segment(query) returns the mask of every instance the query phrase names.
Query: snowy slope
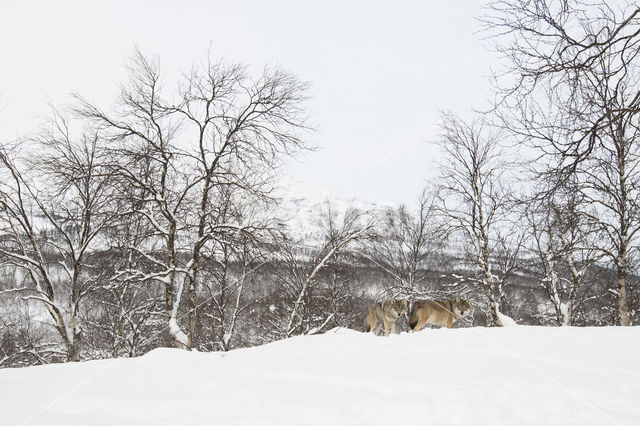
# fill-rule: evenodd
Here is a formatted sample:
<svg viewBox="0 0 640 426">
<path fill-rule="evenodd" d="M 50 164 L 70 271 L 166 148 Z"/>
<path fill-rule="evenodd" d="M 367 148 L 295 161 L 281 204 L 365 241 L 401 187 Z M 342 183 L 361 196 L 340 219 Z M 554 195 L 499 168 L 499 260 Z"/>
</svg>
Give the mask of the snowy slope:
<svg viewBox="0 0 640 426">
<path fill-rule="evenodd" d="M 5 425 L 321 425 L 635 425 L 640 424 L 640 328 L 564 328 L 516 327 L 500 329 L 481 328 L 426 330 L 416 334 L 394 335 L 387 339 L 344 329 L 335 329 L 323 335 L 297 337 L 259 347 L 223 353 L 192 353 L 171 349 L 158 349 L 140 358 L 0 370 L 0 424 Z"/>
<path fill-rule="evenodd" d="M 322 199 L 318 198 L 314 199 L 298 197 L 290 197 L 282 200 L 278 208 L 275 213 L 287 223 L 287 232 L 292 239 L 304 241 L 305 244 L 310 245 L 320 244 L 322 239 L 322 226 L 323 216 L 327 213 L 329 206 L 334 213 L 338 222 L 341 222 L 346 211 L 351 208 L 357 209 L 361 212 L 378 212 L 379 215 L 385 210 L 389 208 L 389 206 L 366 202 L 354 199 L 344 199 L 335 197 Z"/>
</svg>

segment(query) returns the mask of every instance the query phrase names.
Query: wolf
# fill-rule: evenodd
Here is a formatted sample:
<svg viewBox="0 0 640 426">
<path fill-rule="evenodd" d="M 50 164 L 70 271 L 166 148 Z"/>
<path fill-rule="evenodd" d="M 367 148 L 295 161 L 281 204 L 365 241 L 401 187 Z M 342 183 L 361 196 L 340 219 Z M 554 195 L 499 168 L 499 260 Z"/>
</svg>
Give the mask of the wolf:
<svg viewBox="0 0 640 426">
<path fill-rule="evenodd" d="M 471 310 L 471 305 L 469 301 L 460 297 L 450 300 L 420 300 L 415 302 L 413 306 L 409 322 L 410 328 L 415 332 L 421 329 L 427 323 L 435 325 L 444 326 L 451 328 L 452 323 L 456 320 L 460 319 L 469 314 Z"/>
<path fill-rule="evenodd" d="M 383 324 L 385 331 L 385 336 L 389 337 L 389 326 L 391 326 L 391 330 L 395 335 L 396 331 L 396 319 L 404 312 L 406 305 L 406 301 L 398 299 L 389 299 L 384 302 L 371 304 L 368 308 L 368 313 L 366 319 L 366 332 L 372 331 L 376 336 Z"/>
</svg>

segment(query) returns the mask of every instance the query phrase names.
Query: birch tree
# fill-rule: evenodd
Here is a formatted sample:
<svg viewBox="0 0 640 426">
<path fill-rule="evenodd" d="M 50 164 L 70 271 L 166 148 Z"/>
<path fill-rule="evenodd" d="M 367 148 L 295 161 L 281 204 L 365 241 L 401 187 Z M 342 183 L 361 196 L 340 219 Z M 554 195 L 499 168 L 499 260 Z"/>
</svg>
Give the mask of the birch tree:
<svg viewBox="0 0 640 426">
<path fill-rule="evenodd" d="M 498 78 L 499 99 L 498 110 L 505 127 L 543 152 L 555 171 L 564 175 L 565 180 L 576 174 L 583 185 L 580 189 L 591 201 L 589 206 L 598 212 L 592 219 L 606 235 L 607 243 L 601 247 L 615 269 L 619 319 L 621 325 L 630 325 L 627 275 L 634 238 L 637 234 L 636 194 L 635 170 L 638 117 L 640 110 L 639 68 L 640 40 L 640 7 L 634 2 L 609 3 L 604 1 L 586 2 L 575 0 L 500 1 L 489 3 L 485 20 L 488 30 L 493 33 L 496 47 L 507 59 L 503 76 Z"/>
<path fill-rule="evenodd" d="M 599 238 L 597 231 L 589 224 L 583 212 L 583 201 L 578 190 L 565 187 L 564 191 L 554 191 L 553 196 L 546 196 L 540 200 L 531 202 L 525 214 L 533 243 L 533 248 L 541 273 L 541 283 L 554 309 L 556 324 L 563 326 L 573 325 L 585 294 L 587 272 L 599 258 L 598 254 L 593 242 Z"/>
<path fill-rule="evenodd" d="M 249 204 L 237 198 L 241 193 L 227 186 L 217 189 L 220 201 L 215 218 L 216 223 L 242 223 L 247 222 L 252 224 L 250 231 L 218 233 L 212 242 L 203 253 L 207 260 L 203 265 L 204 288 L 202 305 L 199 321 L 210 336 L 204 348 L 227 351 L 236 347 L 241 340 L 239 329 L 244 318 L 256 301 L 251 295 L 251 290 L 256 290 L 260 285 L 258 279 L 264 265 L 273 259 L 272 253 L 274 245 L 272 236 L 275 226 L 270 218 L 265 217 L 264 210 L 266 206 L 258 204 Z"/>
<path fill-rule="evenodd" d="M 589 214 L 590 220 L 601 232 L 604 238 L 597 246 L 614 267 L 616 275 L 615 287 L 617 292 L 619 320 L 621 325 L 631 325 L 632 313 L 630 308 L 628 275 L 630 270 L 638 265 L 631 264 L 631 259 L 637 259 L 638 248 L 637 244 L 640 228 L 640 109 L 633 114 L 622 115 L 617 118 L 609 116 L 609 127 L 599 135 L 601 142 L 590 157 L 576 168 L 582 182 L 582 193 L 593 210 Z M 594 97 L 595 102 L 601 101 L 605 110 L 613 115 L 619 101 L 609 93 L 600 93 L 601 97 Z M 624 92 L 617 95 L 624 98 Z"/>
<path fill-rule="evenodd" d="M 507 191 L 502 182 L 506 164 L 500 153 L 497 134 L 490 134 L 484 124 L 477 122 L 469 124 L 452 114 L 443 114 L 442 125 L 442 135 L 440 143 L 444 151 L 445 159 L 440 168 L 440 179 L 439 203 L 441 211 L 450 222 L 451 230 L 463 236 L 470 245 L 475 261 L 475 266 L 480 273 L 488 301 L 490 316 L 490 323 L 497 326 L 502 326 L 500 306 L 500 300 L 503 292 L 500 286 L 501 282 L 495 274 L 495 244 L 499 225 L 505 221 L 508 197 Z"/>
<path fill-rule="evenodd" d="M 369 237 L 378 219 L 370 217 L 354 208 L 347 209 L 340 221 L 330 207 L 323 218 L 323 233 L 321 243 L 316 247 L 305 247 L 302 251 L 300 245 L 286 239 L 282 251 L 282 263 L 285 269 L 279 276 L 279 280 L 285 295 L 286 306 L 283 306 L 285 315 L 280 326 L 283 335 L 288 338 L 296 334 L 313 334 L 322 329 L 332 318 L 330 313 L 320 312 L 317 318 L 313 317 L 312 296 L 312 290 L 316 289 L 322 281 L 320 273 L 329 263 L 333 259 L 348 247 Z"/>
<path fill-rule="evenodd" d="M 166 345 L 162 333 L 158 333 L 158 324 L 162 322 L 162 304 L 160 300 L 161 287 L 137 278 L 140 271 L 150 272 L 155 265 L 149 264 L 144 256 L 139 254 L 147 243 L 151 229 L 142 217 L 131 213 L 133 209 L 131 205 L 125 203 L 120 205 L 121 214 L 117 216 L 117 221 L 103 235 L 103 242 L 108 248 L 108 252 L 102 253 L 95 269 L 101 284 L 99 288 L 88 297 L 86 313 L 82 316 L 88 327 L 87 345 L 92 345 L 93 351 L 106 357 L 137 356 L 143 354 L 156 347 Z M 116 187 L 117 194 L 130 192 L 121 187 L 127 183 L 120 181 Z M 119 202 L 128 201 L 118 196 Z"/>
<path fill-rule="evenodd" d="M 123 88 L 113 111 L 106 111 L 77 96 L 76 111 L 82 116 L 90 119 L 111 136 L 114 158 L 113 166 L 117 174 L 130 182 L 136 190 L 130 196 L 137 197 L 138 207 L 136 213 L 144 217 L 154 229 L 156 243 L 153 250 L 146 249 L 141 252 L 156 268 L 151 274 L 139 273 L 139 280 L 160 282 L 164 287 L 164 301 L 168 329 L 178 347 L 188 349 L 192 347 L 196 323 L 197 295 L 202 265 L 202 249 L 215 239 L 216 234 L 229 231 L 248 232 L 251 224 L 226 224 L 213 221 L 211 216 L 217 201 L 215 187 L 232 186 L 243 191 L 247 197 L 267 199 L 275 186 L 275 172 L 283 159 L 307 148 L 302 139 L 307 130 L 305 105 L 307 85 L 290 73 L 277 69 L 266 68 L 258 78 L 252 78 L 244 65 L 216 62 L 209 56 L 203 64 L 194 66 L 178 83 L 174 94 L 163 88 L 159 64 L 137 52 L 130 64 L 130 81 Z"/>
<path fill-rule="evenodd" d="M 448 240 L 448 236 L 437 207 L 438 197 L 434 190 L 425 190 L 419 195 L 416 212 L 411 212 L 405 205 L 388 212 L 380 223 L 377 234 L 368 241 L 367 248 L 368 256 L 389 278 L 395 291 L 401 295 L 410 299 L 422 298 L 427 297 L 427 280 L 444 261 L 444 253 Z"/>
<path fill-rule="evenodd" d="M 31 161 L 23 160 L 7 151 L 0 152 L 0 162 L 4 175 L 0 190 L 0 222 L 4 236 L 0 249 L 6 264 L 18 269 L 26 276 L 24 287 L 14 290 L 23 292 L 23 299 L 41 303 L 61 341 L 68 361 L 78 361 L 81 356 L 83 325 L 80 320 L 82 305 L 87 296 L 98 284 L 92 270 L 99 250 L 98 236 L 114 221 L 114 208 L 108 168 L 101 162 L 100 149 L 101 139 L 99 134 L 87 131 L 76 135 L 65 118 L 56 114 L 45 133 L 32 141 L 31 147 L 38 150 L 38 156 Z"/>
<path fill-rule="evenodd" d="M 600 134 L 608 129 L 610 119 L 636 112 L 640 106 L 640 91 L 629 71 L 637 66 L 637 60 L 640 53 L 640 6 L 635 2 L 622 1 L 613 3 L 602 0 L 587 2 L 580 0 L 496 0 L 488 3 L 483 18 L 489 45 L 505 59 L 495 81 L 498 97 L 499 115 L 505 119 L 507 127 L 543 150 L 556 156 L 558 166 L 569 171 L 582 160 L 588 158 L 600 141 Z M 603 60 L 609 64 L 606 73 L 614 89 L 621 84 L 626 87 L 628 97 L 613 112 L 590 107 L 583 90 L 585 82 L 589 87 L 592 76 L 602 73 L 597 69 Z"/>
</svg>

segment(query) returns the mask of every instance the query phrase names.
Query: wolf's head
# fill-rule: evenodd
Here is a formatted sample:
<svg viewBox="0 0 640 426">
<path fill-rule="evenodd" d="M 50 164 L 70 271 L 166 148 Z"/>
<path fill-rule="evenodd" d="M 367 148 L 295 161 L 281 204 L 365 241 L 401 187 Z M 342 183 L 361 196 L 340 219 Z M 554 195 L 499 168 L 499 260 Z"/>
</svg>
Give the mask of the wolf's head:
<svg viewBox="0 0 640 426">
<path fill-rule="evenodd" d="M 396 318 L 400 316 L 402 314 L 406 307 L 406 300 L 395 299 L 391 299 L 390 302 L 388 311 Z"/>
<path fill-rule="evenodd" d="M 471 305 L 469 301 L 465 299 L 459 298 L 455 298 L 454 301 L 453 306 L 455 315 L 459 318 L 463 318 L 464 316 L 468 315 L 471 310 Z"/>
</svg>

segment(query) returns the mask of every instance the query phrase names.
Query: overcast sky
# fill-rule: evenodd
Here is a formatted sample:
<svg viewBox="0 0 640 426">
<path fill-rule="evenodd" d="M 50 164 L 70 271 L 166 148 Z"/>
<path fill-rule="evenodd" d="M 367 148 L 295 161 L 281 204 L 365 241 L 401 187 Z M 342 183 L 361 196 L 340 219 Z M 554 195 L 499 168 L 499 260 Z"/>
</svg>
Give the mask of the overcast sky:
<svg viewBox="0 0 640 426">
<path fill-rule="evenodd" d="M 145 54 L 158 54 L 162 68 L 173 74 L 203 59 L 211 43 L 214 55 L 247 63 L 259 71 L 266 62 L 283 66 L 312 84 L 312 114 L 319 131 L 311 140 L 320 150 L 307 154 L 289 167 L 284 182 L 293 186 L 293 194 L 313 198 L 336 197 L 383 203 L 412 203 L 433 172 L 438 151 L 427 142 L 437 136 L 438 107 L 467 113 L 471 105 L 477 106 L 486 98 L 492 55 L 483 48 L 475 19 L 480 15 L 480 1 L 351 1 L 304 2 L 300 1 L 110 1 L 94 2 L 86 1 L 6 0 L 0 4 L 0 35 L 2 42 L 2 65 L 0 69 L 0 138 L 5 141 L 32 131 L 49 103 L 60 104 L 68 100 L 68 93 L 75 90 L 98 103 L 107 104 L 126 75 L 122 66 L 136 43 Z"/>
</svg>

